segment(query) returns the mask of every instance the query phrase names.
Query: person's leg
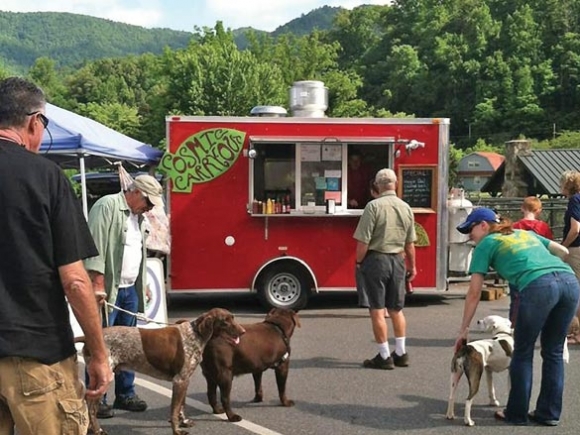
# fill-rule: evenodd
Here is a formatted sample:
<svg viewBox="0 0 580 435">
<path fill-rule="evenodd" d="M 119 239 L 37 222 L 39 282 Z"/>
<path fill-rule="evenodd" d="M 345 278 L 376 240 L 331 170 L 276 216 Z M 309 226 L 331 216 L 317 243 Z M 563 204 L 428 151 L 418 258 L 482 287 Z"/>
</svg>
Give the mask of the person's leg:
<svg viewBox="0 0 580 435">
<path fill-rule="evenodd" d="M 75 355 L 55 364 L 47 365 L 28 358 L 5 358 L 2 363 L 2 394 L 10 407 L 11 415 L 9 423 L 13 420 L 18 435 L 34 435 L 43 434 L 82 435 L 86 434 L 88 427 L 88 412 L 84 398 L 84 387 L 78 376 L 78 367 Z M 0 427 L 3 435 L 12 434 L 12 429 L 2 423 Z"/>
<path fill-rule="evenodd" d="M 134 383 L 135 375 L 133 371 L 126 371 L 122 370 L 115 374 L 115 395 L 116 399 L 121 399 L 135 396 Z M 117 306 L 132 313 L 136 313 L 138 309 L 138 299 L 135 286 L 119 289 L 117 300 Z M 137 323 L 137 318 L 133 315 L 122 311 L 114 310 L 115 312 L 113 325 L 118 326 L 129 326 L 136 327 Z"/>
<path fill-rule="evenodd" d="M 557 285 L 553 282 L 553 274 L 548 274 L 534 281 L 519 292 L 519 304 L 514 331 L 514 349 L 509 370 L 511 383 L 510 391 L 505 413 L 506 421 L 517 424 L 527 422 L 528 418 L 529 404 L 532 389 L 533 375 L 533 360 L 535 344 L 549 313 L 558 301 L 558 294 Z"/>
<path fill-rule="evenodd" d="M 405 282 L 406 276 L 406 270 L 403 256 L 399 255 L 393 255 L 388 257 L 391 264 L 391 268 L 392 272 L 388 283 L 386 287 L 386 306 L 391 317 L 395 339 L 395 350 L 391 355 L 396 366 L 403 367 L 407 367 L 409 362 L 406 347 L 406 318 L 403 312 L 406 294 Z"/>
<path fill-rule="evenodd" d="M 388 266 L 385 262 L 384 255 L 376 253 L 369 253 L 362 264 L 360 269 L 364 279 L 369 305 L 369 310 L 374 338 L 378 346 L 379 353 L 372 359 L 364 360 L 363 366 L 369 368 L 387 369 L 388 370 L 394 368 L 393 362 L 389 357 L 390 351 L 388 341 L 388 330 L 385 318 L 385 276 L 390 276 L 390 272 Z"/>
<path fill-rule="evenodd" d="M 576 312 L 578 301 L 579 283 L 573 274 L 558 274 L 556 280 L 560 294 L 559 300 L 550 313 L 542 330 L 541 337 L 542 375 L 540 392 L 536 403 L 535 418 L 539 420 L 555 422 L 559 421 L 562 409 L 562 400 L 564 385 L 564 373 L 563 350 L 564 342 L 567 334 L 568 326 Z"/>
<path fill-rule="evenodd" d="M 512 324 L 512 328 L 515 327 L 517 313 L 518 303 L 518 290 L 516 286 L 512 284 L 509 284 L 509 294 L 510 298 L 509 315 L 509 319 Z"/>
</svg>

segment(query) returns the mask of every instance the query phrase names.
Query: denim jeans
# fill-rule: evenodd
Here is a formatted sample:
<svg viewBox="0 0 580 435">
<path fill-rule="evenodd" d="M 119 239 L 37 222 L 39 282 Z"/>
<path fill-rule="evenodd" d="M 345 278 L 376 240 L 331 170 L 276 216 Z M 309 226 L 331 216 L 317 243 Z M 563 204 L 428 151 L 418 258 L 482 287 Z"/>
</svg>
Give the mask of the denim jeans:
<svg viewBox="0 0 580 435">
<path fill-rule="evenodd" d="M 523 424 L 527 422 L 533 379 L 533 359 L 536 340 L 540 336 L 542 363 L 542 373 L 540 390 L 535 409 L 536 416 L 542 420 L 559 420 L 561 415 L 564 378 L 563 347 L 569 325 L 576 312 L 579 300 L 580 286 L 576 276 L 571 273 L 554 272 L 542 276 L 518 292 L 519 300 L 514 335 L 514 349 L 510 369 L 511 387 L 505 414 L 507 422 Z"/>
<path fill-rule="evenodd" d="M 131 371 L 120 371 L 115 374 L 115 398 L 125 398 L 135 396 L 134 385 L 135 374 Z M 129 287 L 119 289 L 116 300 L 115 305 L 120 308 L 131 312 L 136 313 L 138 309 L 138 299 L 136 287 L 134 285 Z M 136 327 L 138 319 L 134 316 L 115 309 L 108 314 L 108 326 L 103 318 L 103 327 L 110 326 L 131 326 Z M 85 370 L 85 379 L 88 386 L 89 381 L 88 375 Z M 107 402 L 107 395 L 105 394 L 102 399 L 103 404 Z"/>
<path fill-rule="evenodd" d="M 135 375 L 133 371 L 119 371 L 115 376 L 115 398 L 125 398 L 135 396 L 134 385 Z M 124 288 L 119 288 L 115 305 L 118 307 L 133 313 L 137 312 L 139 302 L 135 285 Z M 137 318 L 133 315 L 114 309 L 108 316 L 109 326 L 129 326 L 136 327 L 137 323 Z"/>
</svg>

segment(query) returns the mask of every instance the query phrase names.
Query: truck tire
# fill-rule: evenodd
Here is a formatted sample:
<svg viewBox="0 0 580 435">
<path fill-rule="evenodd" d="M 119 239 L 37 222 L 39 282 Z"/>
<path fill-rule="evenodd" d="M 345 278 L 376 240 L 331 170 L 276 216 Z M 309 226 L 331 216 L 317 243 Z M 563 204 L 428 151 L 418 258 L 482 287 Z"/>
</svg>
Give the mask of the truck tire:
<svg viewBox="0 0 580 435">
<path fill-rule="evenodd" d="M 298 267 L 281 264 L 274 264 L 265 271 L 258 290 L 258 296 L 262 305 L 268 309 L 275 308 L 284 308 L 296 310 L 296 311 L 305 307 L 308 301 L 310 291 L 308 281 L 304 273 Z"/>
</svg>

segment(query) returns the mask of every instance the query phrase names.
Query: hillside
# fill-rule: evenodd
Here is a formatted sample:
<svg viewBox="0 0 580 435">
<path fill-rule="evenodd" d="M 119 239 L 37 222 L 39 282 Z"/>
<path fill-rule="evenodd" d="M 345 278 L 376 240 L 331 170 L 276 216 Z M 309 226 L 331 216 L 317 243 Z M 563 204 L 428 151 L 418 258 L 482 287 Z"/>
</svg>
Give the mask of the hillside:
<svg viewBox="0 0 580 435">
<path fill-rule="evenodd" d="M 59 66 L 75 66 L 86 60 L 146 53 L 160 53 L 167 46 L 175 49 L 185 47 L 192 37 L 192 33 L 167 29 L 150 29 L 77 14 L 48 12 L 22 13 L 0 12 L 0 61 L 11 70 L 20 71 L 28 69 L 38 57 L 45 56 L 55 60 Z"/>
<path fill-rule="evenodd" d="M 272 36 L 278 36 L 285 33 L 292 33 L 298 36 L 302 36 L 311 33 L 314 29 L 323 30 L 327 30 L 331 28 L 335 17 L 339 12 L 346 9 L 339 7 L 324 6 L 313 10 L 306 14 L 304 14 L 279 27 L 272 32 Z"/>
<path fill-rule="evenodd" d="M 77 14 L 49 12 L 20 13 L 4 12 L 0 11 L 0 65 L 14 72 L 26 72 L 34 63 L 36 59 L 43 56 L 53 59 L 59 67 L 73 67 L 85 61 L 104 58 L 148 53 L 160 54 L 165 46 L 176 49 L 186 47 L 194 33 L 167 29 L 150 29 Z M 301 16 L 276 29 L 271 35 L 276 36 L 290 32 L 300 36 L 310 33 L 313 29 L 326 30 L 331 27 L 332 21 L 341 8 L 336 8 L 324 6 Z M 245 28 L 233 30 L 238 47 L 244 49 L 247 45 L 246 34 L 250 29 L 262 34 L 259 30 Z"/>
</svg>

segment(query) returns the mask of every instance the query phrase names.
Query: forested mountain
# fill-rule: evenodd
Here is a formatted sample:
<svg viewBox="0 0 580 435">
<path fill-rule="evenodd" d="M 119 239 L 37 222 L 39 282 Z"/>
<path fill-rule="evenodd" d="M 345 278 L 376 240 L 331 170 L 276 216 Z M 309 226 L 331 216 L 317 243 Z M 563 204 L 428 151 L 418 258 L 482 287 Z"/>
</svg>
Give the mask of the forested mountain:
<svg viewBox="0 0 580 435">
<path fill-rule="evenodd" d="M 193 34 L 167 29 L 149 29 L 77 14 L 48 12 L 22 13 L 0 12 L 0 59 L 9 67 L 18 71 L 31 67 L 37 58 L 44 56 L 49 57 L 62 67 L 77 65 L 84 61 L 108 57 L 113 57 L 150 52 L 160 54 L 165 46 L 176 49 L 186 47 Z"/>
<path fill-rule="evenodd" d="M 195 33 L 163 29 L 150 29 L 77 14 L 48 12 L 16 13 L 0 11 L 0 65 L 15 72 L 24 72 L 31 67 L 37 58 L 44 56 L 53 59 L 58 67 L 68 67 L 80 65 L 83 61 L 147 53 L 160 54 L 165 46 L 177 50 L 186 47 Z M 308 34 L 315 28 L 325 31 L 331 27 L 333 18 L 341 8 L 322 7 L 295 19 L 271 33 L 275 36 L 284 33 L 292 32 L 298 35 Z M 247 46 L 246 32 L 253 30 L 258 34 L 269 33 L 249 28 L 233 30 L 237 46 L 243 49 Z M 192 32 L 195 25 L 192 21 Z"/>
<path fill-rule="evenodd" d="M 313 10 L 306 14 L 304 14 L 279 27 L 272 32 L 272 36 L 278 36 L 287 33 L 291 33 L 298 36 L 301 36 L 309 34 L 315 29 L 320 30 L 327 30 L 331 28 L 335 17 L 340 11 L 344 11 L 345 8 L 337 7 L 324 6 Z"/>
</svg>

